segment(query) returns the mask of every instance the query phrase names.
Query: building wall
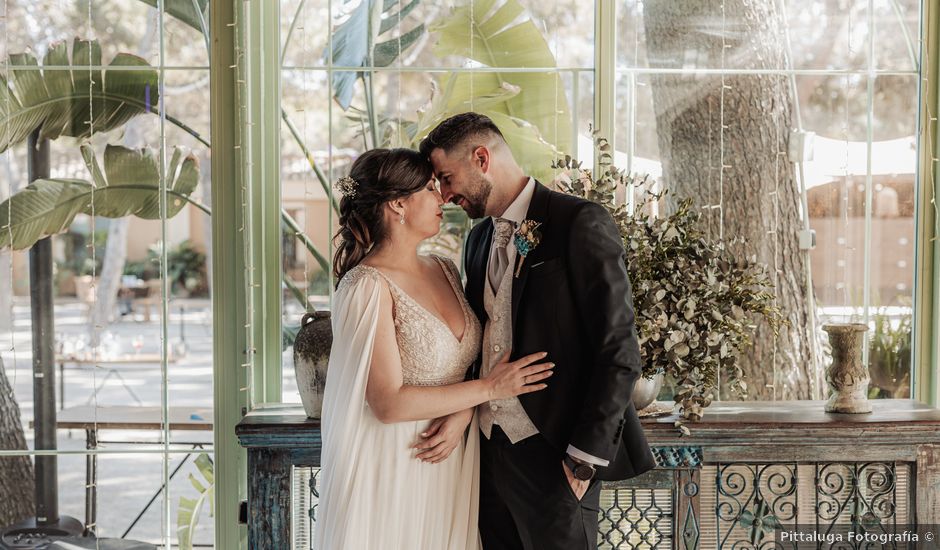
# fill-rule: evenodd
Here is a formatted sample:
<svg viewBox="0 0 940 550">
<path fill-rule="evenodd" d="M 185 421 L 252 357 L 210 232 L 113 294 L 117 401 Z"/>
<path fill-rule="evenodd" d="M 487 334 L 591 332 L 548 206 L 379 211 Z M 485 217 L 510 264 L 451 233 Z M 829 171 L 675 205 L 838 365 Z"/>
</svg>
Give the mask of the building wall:
<svg viewBox="0 0 940 550">
<path fill-rule="evenodd" d="M 811 254 L 814 285 L 818 304 L 822 306 L 860 306 L 863 302 L 862 294 L 865 263 L 864 246 L 865 218 L 825 218 L 812 220 L 812 226 L 817 234 L 817 246 Z M 871 305 L 905 305 L 898 300 L 910 300 L 913 286 L 914 234 L 914 218 L 872 219 L 871 268 Z"/>
</svg>

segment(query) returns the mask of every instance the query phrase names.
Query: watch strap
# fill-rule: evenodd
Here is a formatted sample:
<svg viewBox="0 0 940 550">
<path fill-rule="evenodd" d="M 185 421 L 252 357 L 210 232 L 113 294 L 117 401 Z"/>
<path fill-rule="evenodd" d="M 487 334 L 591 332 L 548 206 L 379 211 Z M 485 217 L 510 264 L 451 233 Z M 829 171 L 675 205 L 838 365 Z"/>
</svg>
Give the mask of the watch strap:
<svg viewBox="0 0 940 550">
<path fill-rule="evenodd" d="M 591 464 L 579 461 L 566 454 L 563 460 L 565 464 L 576 478 L 583 481 L 590 481 L 596 473 L 596 468 Z"/>
</svg>

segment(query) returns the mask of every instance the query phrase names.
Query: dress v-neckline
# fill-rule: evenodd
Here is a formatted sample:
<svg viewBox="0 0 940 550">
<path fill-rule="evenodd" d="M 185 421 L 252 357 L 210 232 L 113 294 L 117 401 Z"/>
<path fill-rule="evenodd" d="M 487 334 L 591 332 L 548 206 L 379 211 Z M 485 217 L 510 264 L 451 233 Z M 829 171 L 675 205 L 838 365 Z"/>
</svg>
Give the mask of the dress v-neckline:
<svg viewBox="0 0 940 550">
<path fill-rule="evenodd" d="M 469 322 L 467 314 L 467 309 L 452 280 L 452 276 L 447 267 L 436 255 L 431 255 L 435 262 L 443 272 L 454 296 L 457 300 L 463 315 L 464 327 L 461 335 L 459 339 L 444 319 L 442 319 L 433 313 L 405 291 L 387 275 L 379 269 L 366 264 L 359 264 L 375 271 L 381 275 L 388 283 L 396 288 L 400 294 L 409 300 L 428 316 L 437 321 L 456 342 L 458 345 L 462 345 L 467 333 L 469 326 Z"/>
</svg>

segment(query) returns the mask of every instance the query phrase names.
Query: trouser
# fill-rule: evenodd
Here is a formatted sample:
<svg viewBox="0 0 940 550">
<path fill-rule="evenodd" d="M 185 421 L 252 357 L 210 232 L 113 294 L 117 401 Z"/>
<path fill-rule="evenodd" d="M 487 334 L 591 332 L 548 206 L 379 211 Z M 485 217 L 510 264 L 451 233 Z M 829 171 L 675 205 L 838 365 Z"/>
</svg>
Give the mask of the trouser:
<svg viewBox="0 0 940 550">
<path fill-rule="evenodd" d="M 490 440 L 481 434 L 481 482 L 479 526 L 484 550 L 593 550 L 597 548 L 597 535 L 601 482 L 594 480 L 581 500 L 577 499 L 568 482 L 562 462 L 564 451 L 552 447 L 540 433 L 513 444 L 498 426 L 493 426 Z"/>
</svg>

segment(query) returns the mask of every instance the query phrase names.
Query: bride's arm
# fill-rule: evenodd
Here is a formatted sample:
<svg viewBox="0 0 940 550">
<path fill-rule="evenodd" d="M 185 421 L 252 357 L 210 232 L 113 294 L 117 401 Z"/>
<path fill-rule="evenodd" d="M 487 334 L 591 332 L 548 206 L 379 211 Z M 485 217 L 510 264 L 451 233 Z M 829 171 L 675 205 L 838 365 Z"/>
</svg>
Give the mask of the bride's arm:
<svg viewBox="0 0 940 550">
<path fill-rule="evenodd" d="M 414 444 L 412 448 L 417 449 L 418 453 L 415 458 L 431 463 L 439 463 L 446 459 L 465 437 L 468 426 L 471 422 L 475 409 L 467 409 L 433 420 L 425 432 L 420 434 L 422 439 Z"/>
<path fill-rule="evenodd" d="M 381 290 L 380 309 L 366 391 L 366 399 L 375 416 L 383 423 L 390 423 L 438 418 L 473 407 L 489 400 L 506 398 L 541 390 L 548 386 L 541 382 L 551 375 L 553 364 L 549 363 L 533 364 L 547 355 L 543 353 L 532 354 L 513 362 L 505 362 L 509 355 L 508 351 L 502 362 L 495 366 L 488 377 L 445 386 L 431 387 L 404 385 L 400 358 L 392 312 L 392 297 L 387 287 Z"/>
</svg>

